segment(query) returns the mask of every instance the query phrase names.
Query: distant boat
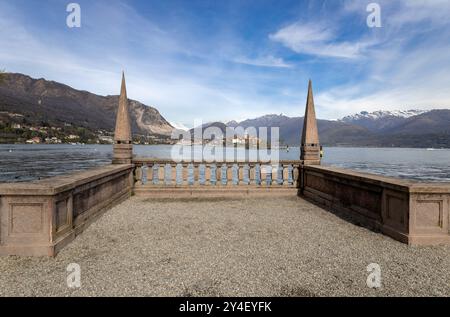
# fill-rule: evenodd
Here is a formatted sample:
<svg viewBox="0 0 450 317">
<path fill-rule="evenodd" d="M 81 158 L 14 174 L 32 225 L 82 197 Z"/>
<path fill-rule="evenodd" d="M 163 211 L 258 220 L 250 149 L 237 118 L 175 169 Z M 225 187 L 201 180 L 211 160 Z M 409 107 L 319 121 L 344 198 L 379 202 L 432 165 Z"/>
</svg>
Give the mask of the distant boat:
<svg viewBox="0 0 450 317">
<path fill-rule="evenodd" d="M 433 151 L 437 149 L 432 148 L 428 148 L 425 150 L 429 151 Z"/>
</svg>

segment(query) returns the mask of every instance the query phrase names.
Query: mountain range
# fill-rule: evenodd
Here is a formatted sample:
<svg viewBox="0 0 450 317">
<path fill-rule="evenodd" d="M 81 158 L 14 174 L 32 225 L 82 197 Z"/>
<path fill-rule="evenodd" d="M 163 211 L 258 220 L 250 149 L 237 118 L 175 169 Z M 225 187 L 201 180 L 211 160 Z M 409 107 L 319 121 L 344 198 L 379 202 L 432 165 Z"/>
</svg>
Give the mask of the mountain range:
<svg viewBox="0 0 450 317">
<path fill-rule="evenodd" d="M 34 123 L 44 122 L 52 126 L 61 126 L 65 124 L 81 127 L 88 128 L 94 131 L 99 130 L 113 131 L 115 126 L 115 120 L 118 102 L 118 95 L 108 96 L 101 96 L 85 91 L 77 90 L 63 84 L 43 79 L 35 79 L 22 74 L 6 73 L 0 85 L 0 112 L 5 112 L 24 115 L 27 121 Z M 129 99 L 132 124 L 132 131 L 136 134 L 170 135 L 173 129 L 169 122 L 153 107 L 147 106 L 137 101 Z"/>
<path fill-rule="evenodd" d="M 85 91 L 77 90 L 63 84 L 43 79 L 34 79 L 26 75 L 7 73 L 0 84 L 0 113 L 17 114 L 25 117 L 27 121 L 38 124 L 44 122 L 52 126 L 72 125 L 91 129 L 92 131 L 103 130 L 113 132 L 118 101 L 118 96 L 101 96 Z M 421 147 L 441 147 L 450 148 L 450 109 L 425 111 L 421 110 L 361 112 L 338 120 L 318 120 L 319 135 L 322 144 L 328 146 Z M 268 127 L 280 127 L 280 143 L 294 146 L 299 144 L 304 117 L 292 117 L 272 114 L 242 121 L 216 122 L 206 124 L 202 127 L 216 126 L 224 132 L 227 127 Z M 155 107 L 147 106 L 135 100 L 130 100 L 132 130 L 134 134 L 169 136 L 174 128 L 159 112 Z"/>
<path fill-rule="evenodd" d="M 450 147 L 450 110 L 445 109 L 441 110 L 429 110 L 387 111 L 363 112 L 336 120 L 318 120 L 318 126 L 321 143 L 325 145 L 358 146 L 365 146 L 426 147 Z M 245 128 L 250 127 L 280 127 L 280 142 L 291 145 L 299 145 L 300 136 L 303 124 L 303 117 L 290 117 L 272 114 L 253 119 L 245 120 L 241 122 L 231 121 L 226 124 L 232 127 L 241 126 Z"/>
</svg>

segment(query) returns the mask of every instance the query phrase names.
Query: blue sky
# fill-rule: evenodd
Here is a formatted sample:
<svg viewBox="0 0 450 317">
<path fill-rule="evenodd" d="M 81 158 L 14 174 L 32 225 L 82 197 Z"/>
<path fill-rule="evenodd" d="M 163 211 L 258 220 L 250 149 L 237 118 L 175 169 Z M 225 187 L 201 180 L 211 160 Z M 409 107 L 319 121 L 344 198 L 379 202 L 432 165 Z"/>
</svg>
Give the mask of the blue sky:
<svg viewBox="0 0 450 317">
<path fill-rule="evenodd" d="M 334 119 L 360 111 L 450 108 L 450 0 L 399 0 L 377 1 L 381 8 L 382 28 L 367 27 L 367 5 L 375 1 L 353 0 L 312 1 L 270 0 L 149 1 L 79 0 L 81 8 L 81 28 L 67 28 L 66 23 L 68 1 L 0 0 L 0 68 L 60 82 L 102 95 L 119 93 L 121 69 L 126 72 L 129 97 L 155 107 L 171 122 L 192 127 L 194 119 L 226 121 L 251 118 L 270 113 L 303 116 L 308 78 L 313 80 L 318 118 Z"/>
</svg>

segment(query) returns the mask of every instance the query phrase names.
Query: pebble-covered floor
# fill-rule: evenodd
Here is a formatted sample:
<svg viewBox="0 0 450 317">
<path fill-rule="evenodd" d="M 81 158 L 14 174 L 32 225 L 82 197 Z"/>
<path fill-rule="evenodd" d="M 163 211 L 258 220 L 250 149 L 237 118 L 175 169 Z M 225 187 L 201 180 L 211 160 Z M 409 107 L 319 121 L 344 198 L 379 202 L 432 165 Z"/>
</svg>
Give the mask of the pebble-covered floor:
<svg viewBox="0 0 450 317">
<path fill-rule="evenodd" d="M 158 200 L 133 197 L 107 212 L 54 258 L 0 257 L 0 296 L 258 296 L 406 296 L 450 296 L 450 247 L 410 247 L 384 236 L 354 225 L 300 198 L 228 199 L 184 199 Z M 382 288 L 370 289 L 365 282 L 369 274 L 366 269 L 371 262 L 381 266 Z M 66 267 L 71 263 L 78 263 L 81 269 L 81 288 L 75 289 L 68 288 Z"/>
</svg>

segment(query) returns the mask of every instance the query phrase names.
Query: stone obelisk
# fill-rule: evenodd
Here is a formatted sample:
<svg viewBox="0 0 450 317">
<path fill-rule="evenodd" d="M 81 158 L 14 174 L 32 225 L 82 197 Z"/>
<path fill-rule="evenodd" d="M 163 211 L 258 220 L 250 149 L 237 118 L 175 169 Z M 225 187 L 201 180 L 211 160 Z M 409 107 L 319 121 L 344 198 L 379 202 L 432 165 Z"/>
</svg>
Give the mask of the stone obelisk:
<svg viewBox="0 0 450 317">
<path fill-rule="evenodd" d="M 304 165 L 320 165 L 320 148 L 318 131 L 315 110 L 312 87 L 312 83 L 309 79 L 308 93 L 305 112 L 303 129 L 301 141 L 301 154 L 300 159 Z"/>
<path fill-rule="evenodd" d="M 132 138 L 130 117 L 128 103 L 126 88 L 125 77 L 124 73 L 122 73 L 122 78 L 121 91 L 119 99 L 119 104 L 117 113 L 114 140 L 113 164 L 130 164 L 132 161 L 133 152 L 132 145 Z"/>
</svg>

